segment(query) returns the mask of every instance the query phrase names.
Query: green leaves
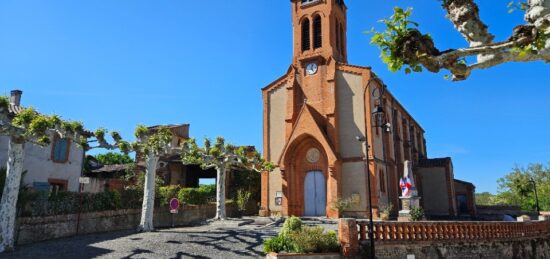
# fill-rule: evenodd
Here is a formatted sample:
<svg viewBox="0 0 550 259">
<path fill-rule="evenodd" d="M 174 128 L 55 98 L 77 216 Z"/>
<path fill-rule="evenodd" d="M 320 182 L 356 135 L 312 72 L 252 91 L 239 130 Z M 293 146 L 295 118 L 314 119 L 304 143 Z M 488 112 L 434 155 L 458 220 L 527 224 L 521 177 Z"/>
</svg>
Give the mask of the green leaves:
<svg viewBox="0 0 550 259">
<path fill-rule="evenodd" d="M 521 168 L 517 167 L 511 172 L 498 180 L 498 194 L 495 199 L 498 203 L 520 205 L 525 210 L 534 210 L 536 202 L 535 192 L 534 190 L 536 185 L 541 210 L 550 210 L 550 165 L 545 167 L 541 164 L 531 164 L 526 168 Z"/>
<path fill-rule="evenodd" d="M 410 36 L 411 30 L 418 27 L 418 23 L 408 20 L 412 13 L 412 9 L 408 8 L 405 10 L 396 6 L 394 9 L 394 14 L 388 19 L 384 19 L 380 21 L 385 24 L 387 30 L 380 32 L 373 29 L 366 33 L 373 34 L 370 43 L 378 46 L 381 51 L 380 56 L 383 62 L 387 64 L 390 71 L 397 72 L 405 66 L 404 74 L 409 74 L 412 72 L 421 72 L 422 68 L 416 59 L 412 59 L 408 58 L 403 55 L 403 49 L 402 45 L 405 39 Z M 430 38 L 429 35 L 424 35 L 424 37 Z"/>
<path fill-rule="evenodd" d="M 94 136 L 99 140 L 104 140 L 105 136 L 105 135 L 107 132 L 108 131 L 104 128 L 99 128 L 94 132 Z"/>
<path fill-rule="evenodd" d="M 184 142 L 182 146 L 182 162 L 185 164 L 197 164 L 204 168 L 211 167 L 216 167 L 224 165 L 227 166 L 231 165 L 250 170 L 263 171 L 261 170 L 273 171 L 274 165 L 262 159 L 260 154 L 252 147 L 246 146 L 236 146 L 226 143 L 223 137 L 217 137 L 213 146 L 211 146 L 211 141 L 206 137 L 204 141 L 204 148 L 200 148 L 197 144 L 195 139 L 190 139 Z"/>
<path fill-rule="evenodd" d="M 109 153 L 95 155 L 95 157 L 100 163 L 104 165 L 125 164 L 130 164 L 134 162 L 134 160 L 127 155 L 113 152 L 107 152 Z"/>
<path fill-rule="evenodd" d="M 510 1 L 507 6 L 508 10 L 508 13 L 511 13 L 517 10 L 520 10 L 525 11 L 528 9 L 529 5 L 527 1 L 515 0 L 514 1 Z"/>
<path fill-rule="evenodd" d="M 26 128 L 38 115 L 38 114 L 32 107 L 28 107 L 30 108 L 23 109 L 20 113 L 16 115 L 12 121 L 14 125 Z"/>
<path fill-rule="evenodd" d="M 144 137 L 149 133 L 149 129 L 143 125 L 138 125 L 135 130 L 135 137 L 139 139 L 143 138 Z"/>
<path fill-rule="evenodd" d="M 0 96 L 0 111 L 5 111 L 7 112 L 9 108 L 9 101 L 8 97 L 4 96 Z"/>
</svg>

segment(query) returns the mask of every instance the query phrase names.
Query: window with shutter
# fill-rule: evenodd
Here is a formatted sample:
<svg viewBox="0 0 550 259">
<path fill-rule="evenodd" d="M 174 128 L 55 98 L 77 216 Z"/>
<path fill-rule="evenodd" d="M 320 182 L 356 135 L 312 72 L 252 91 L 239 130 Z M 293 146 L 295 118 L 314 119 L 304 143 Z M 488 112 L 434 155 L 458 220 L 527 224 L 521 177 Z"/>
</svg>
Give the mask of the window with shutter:
<svg viewBox="0 0 550 259">
<path fill-rule="evenodd" d="M 314 49 L 322 47 L 322 31 L 321 18 L 320 16 L 316 16 L 314 19 Z"/>
<path fill-rule="evenodd" d="M 310 23 L 309 19 L 305 19 L 302 23 L 302 33 L 301 38 L 302 36 L 302 51 L 305 51 L 310 49 Z"/>
<path fill-rule="evenodd" d="M 52 158 L 53 162 L 60 163 L 64 163 L 68 161 L 69 150 L 70 146 L 70 141 L 68 140 L 69 139 L 56 137 L 53 144 L 52 151 Z"/>
</svg>

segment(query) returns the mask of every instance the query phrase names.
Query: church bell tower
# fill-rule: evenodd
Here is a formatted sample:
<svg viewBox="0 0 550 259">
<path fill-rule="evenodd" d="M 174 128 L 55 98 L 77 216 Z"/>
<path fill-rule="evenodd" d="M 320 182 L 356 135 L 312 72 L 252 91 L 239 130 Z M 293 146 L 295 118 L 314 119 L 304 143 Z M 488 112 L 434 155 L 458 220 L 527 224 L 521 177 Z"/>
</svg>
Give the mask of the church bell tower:
<svg viewBox="0 0 550 259">
<path fill-rule="evenodd" d="M 346 34 L 347 21 L 346 14 L 346 7 L 343 0 L 292 0 L 292 5 L 293 29 L 294 41 L 293 48 L 294 52 L 293 59 L 293 64 L 297 67 L 307 66 L 309 60 L 318 60 L 321 64 L 332 57 L 336 62 L 347 63 Z"/>
</svg>

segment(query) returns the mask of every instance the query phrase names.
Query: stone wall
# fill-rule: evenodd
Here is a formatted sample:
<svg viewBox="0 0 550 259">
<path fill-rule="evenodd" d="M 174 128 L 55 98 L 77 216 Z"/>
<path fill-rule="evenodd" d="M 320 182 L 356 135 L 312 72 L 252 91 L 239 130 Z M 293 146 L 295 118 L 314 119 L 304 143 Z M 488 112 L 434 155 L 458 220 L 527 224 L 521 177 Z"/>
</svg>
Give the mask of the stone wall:
<svg viewBox="0 0 550 259">
<path fill-rule="evenodd" d="M 376 257 L 379 259 L 408 258 L 407 255 L 413 255 L 417 258 L 436 259 L 451 259 L 474 258 L 550 258 L 550 236 L 545 238 L 525 239 L 502 241 L 490 241 L 490 240 L 474 242 L 462 242 L 442 243 L 436 242 L 414 243 L 414 246 L 410 243 L 404 244 L 376 244 Z M 368 247 L 368 243 L 366 243 L 361 247 Z"/>
<path fill-rule="evenodd" d="M 78 214 L 73 214 L 42 217 L 29 217 L 17 219 L 17 242 L 19 245 L 37 242 L 52 239 L 77 235 L 122 230 L 136 229 L 139 224 L 141 213 L 141 209 L 134 209 L 130 210 L 122 210 L 86 213 L 80 214 L 80 219 Z M 191 225 L 204 220 L 215 216 L 215 205 L 204 205 L 202 206 L 187 206 L 183 209 L 180 209 L 178 214 L 172 214 L 165 208 L 155 208 L 154 219 L 154 225 L 158 228 L 176 226 L 184 226 Z M 234 206 L 227 206 L 227 212 L 229 216 L 233 215 L 235 211 Z"/>
</svg>

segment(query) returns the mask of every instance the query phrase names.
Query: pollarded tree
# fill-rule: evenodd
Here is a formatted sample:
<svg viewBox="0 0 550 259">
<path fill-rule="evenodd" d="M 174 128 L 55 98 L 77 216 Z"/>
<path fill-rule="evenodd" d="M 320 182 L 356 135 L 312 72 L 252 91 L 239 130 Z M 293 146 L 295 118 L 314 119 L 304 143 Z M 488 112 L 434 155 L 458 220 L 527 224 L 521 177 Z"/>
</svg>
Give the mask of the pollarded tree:
<svg viewBox="0 0 550 259">
<path fill-rule="evenodd" d="M 167 128 L 163 128 L 153 131 L 142 125 L 137 125 L 135 132 L 136 141 L 132 143 L 123 140 L 118 132 L 111 132 L 111 136 L 116 144 L 110 144 L 104 139 L 107 132 L 105 129 L 98 129 L 94 134 L 96 137 L 100 147 L 111 149 L 118 149 L 125 154 L 132 152 L 136 152 L 138 156 L 144 156 L 146 165 L 143 202 L 142 207 L 142 213 L 139 226 L 137 231 L 154 231 L 153 221 L 155 193 L 155 179 L 158 163 L 161 156 L 171 154 L 177 154 L 179 151 L 178 147 L 171 146 L 173 136 L 172 132 Z"/>
<path fill-rule="evenodd" d="M 131 145 L 135 151 L 145 156 L 146 165 L 144 194 L 141 219 L 138 230 L 143 231 L 154 231 L 153 219 L 155 192 L 155 179 L 158 162 L 161 156 L 169 154 L 174 154 L 178 152 L 177 147 L 173 147 L 171 146 L 173 134 L 168 128 L 162 128 L 152 134 L 145 126 L 137 126 L 135 133 L 137 140 L 138 141 Z"/>
<path fill-rule="evenodd" d="M 200 148 L 194 139 L 190 139 L 183 143 L 182 152 L 182 162 L 185 164 L 193 164 L 200 165 L 203 170 L 215 168 L 217 173 L 216 194 L 216 215 L 214 219 L 219 220 L 226 220 L 225 191 L 225 179 L 228 172 L 234 168 L 238 168 L 257 171 L 270 171 L 274 168 L 272 164 L 263 160 L 258 152 L 252 147 L 238 147 L 225 143 L 224 138 L 218 137 L 212 147 L 209 138 L 205 138 L 204 147 Z"/>
<path fill-rule="evenodd" d="M 16 206 L 18 197 L 25 154 L 24 153 L 24 147 L 25 143 L 31 143 L 41 145 L 48 145 L 52 136 L 57 135 L 63 138 L 78 140 L 76 143 L 81 143 L 86 146 L 87 141 L 83 127 L 80 122 L 70 121 L 63 121 L 60 117 L 55 115 L 49 116 L 39 114 L 33 108 L 28 108 L 13 116 L 9 114 L 9 100 L 5 97 L 0 97 L 0 135 L 4 135 L 9 137 L 8 158 L 6 169 L 6 178 L 2 197 L 0 203 L 0 252 L 13 249 L 15 242 L 14 234 L 15 230 Z"/>
<path fill-rule="evenodd" d="M 397 71 L 404 67 L 405 73 L 418 72 L 422 71 L 422 66 L 431 72 L 438 72 L 442 69 L 449 70 L 454 81 L 464 80 L 471 74 L 472 70 L 489 68 L 501 64 L 509 62 L 550 61 L 550 0 L 513 0 L 508 7 L 524 10 L 526 23 L 516 26 L 507 40 L 494 43 L 494 37 L 490 32 L 487 25 L 480 19 L 478 7 L 474 0 L 440 0 L 449 20 L 470 45 L 464 48 L 441 51 L 437 48 L 429 35 L 421 33 L 418 29 L 418 24 L 409 20 L 411 9 L 404 10 L 398 7 L 394 8 L 394 15 L 383 21 L 387 27 L 386 31 L 374 33 L 371 43 L 379 46 L 381 50 L 381 57 L 391 71 Z M 468 63 L 467 57 L 474 57 L 476 62 Z M 499 4 L 497 0 L 494 4 Z"/>
</svg>

